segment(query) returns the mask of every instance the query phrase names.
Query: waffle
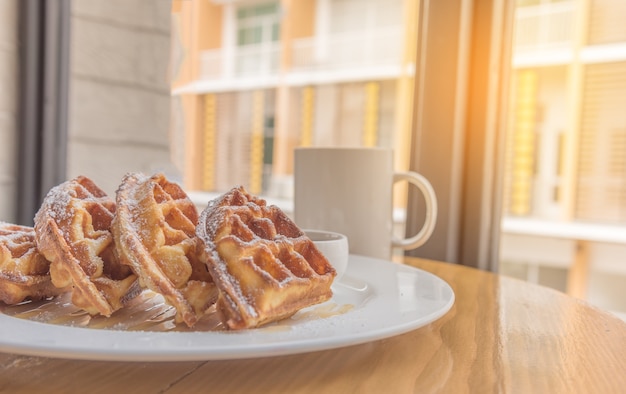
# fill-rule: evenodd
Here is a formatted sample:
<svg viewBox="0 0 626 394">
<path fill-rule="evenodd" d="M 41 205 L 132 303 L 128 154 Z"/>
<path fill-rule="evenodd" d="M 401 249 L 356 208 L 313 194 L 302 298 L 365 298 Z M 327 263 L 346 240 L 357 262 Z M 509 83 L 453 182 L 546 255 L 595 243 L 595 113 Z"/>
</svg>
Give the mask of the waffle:
<svg viewBox="0 0 626 394">
<path fill-rule="evenodd" d="M 217 290 L 204 264 L 197 259 L 194 237 L 198 214 L 196 208 L 182 189 L 177 185 L 168 181 L 162 173 L 149 177 L 139 174 L 128 174 L 123 180 L 117 192 L 117 212 L 113 227 L 113 232 L 122 262 L 128 265 L 138 275 L 141 285 L 163 295 L 167 303 L 176 308 L 176 323 L 183 322 L 191 327 L 205 314 L 214 303 L 217 296 Z"/>
<path fill-rule="evenodd" d="M 37 248 L 51 262 L 50 273 L 53 285 L 62 288 L 72 286 L 72 303 L 90 314 L 109 316 L 141 291 L 130 269 L 119 262 L 114 253 L 115 247 L 110 229 L 115 210 L 115 202 L 109 197 L 87 177 L 80 176 L 52 188 L 48 193 L 35 217 L 35 228 Z"/>
<path fill-rule="evenodd" d="M 201 259 L 206 263 L 219 290 L 216 307 L 224 323 L 231 329 L 253 328 L 288 317 L 305 307 L 326 301 L 332 296 L 331 285 L 336 273 L 334 269 L 310 239 L 276 206 L 267 206 L 265 200 L 252 196 L 242 187 L 233 189 L 219 198 L 210 202 L 207 208 L 202 212 L 196 232 Z"/>
<path fill-rule="evenodd" d="M 28 299 L 37 300 L 48 298 L 61 294 L 64 290 L 53 285 L 49 274 L 50 262 L 41 255 L 36 247 L 34 228 L 0 222 L 0 301 L 10 305 L 16 304 Z"/>
</svg>

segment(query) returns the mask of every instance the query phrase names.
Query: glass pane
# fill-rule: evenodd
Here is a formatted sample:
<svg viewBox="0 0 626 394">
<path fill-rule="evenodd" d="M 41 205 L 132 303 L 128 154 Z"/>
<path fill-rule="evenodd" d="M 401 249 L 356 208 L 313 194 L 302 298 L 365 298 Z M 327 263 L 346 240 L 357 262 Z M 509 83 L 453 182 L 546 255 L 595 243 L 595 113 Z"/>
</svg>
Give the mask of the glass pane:
<svg viewBox="0 0 626 394">
<path fill-rule="evenodd" d="M 239 19 L 243 19 L 252 14 L 253 9 L 247 8 L 239 8 L 237 11 L 237 18 Z"/>
<path fill-rule="evenodd" d="M 263 15 L 268 15 L 276 13 L 278 8 L 276 3 L 268 3 L 270 4 L 265 4 L 259 5 L 254 8 L 254 14 L 258 16 Z"/>
<path fill-rule="evenodd" d="M 241 19 L 252 18 L 260 16 L 265 16 L 270 15 L 277 14 L 278 10 L 278 5 L 275 1 L 271 3 L 267 3 L 255 5 L 247 6 L 242 6 L 238 8 L 237 13 L 237 18 L 241 20 Z"/>
<path fill-rule="evenodd" d="M 262 27 L 250 27 L 248 28 L 243 28 L 238 31 L 238 45 L 242 45 L 257 44 L 262 42 Z"/>
<path fill-rule="evenodd" d="M 626 121 L 623 104 L 626 100 L 626 56 L 614 57 L 606 44 L 626 45 L 626 34 L 623 25 L 626 2 L 606 0 L 592 1 L 584 8 L 576 1 L 519 0 L 515 16 L 514 54 L 510 98 L 511 107 L 508 132 L 507 167 L 503 200 L 505 211 L 502 225 L 501 272 L 553 287 L 576 297 L 583 298 L 601 308 L 626 316 L 626 270 L 621 256 L 626 255 L 626 241 L 614 236 L 624 231 L 626 220 Z M 585 54 L 594 54 L 593 59 L 586 58 Z"/>
<path fill-rule="evenodd" d="M 215 48 L 210 54 L 206 53 L 202 61 L 223 67 L 222 74 L 218 72 L 207 73 L 204 82 L 221 86 L 216 92 L 216 142 L 212 149 L 220 149 L 220 153 L 208 152 L 203 156 L 219 156 L 225 152 L 231 152 L 227 156 L 246 158 L 251 141 L 238 146 L 231 146 L 231 133 L 252 133 L 247 129 L 236 131 L 232 125 L 242 124 L 242 119 L 259 121 L 257 128 L 265 132 L 264 147 L 264 192 L 279 198 L 290 198 L 292 177 L 291 158 L 293 149 L 304 141 L 317 145 L 337 145 L 393 147 L 410 132 L 408 126 L 411 115 L 408 110 L 398 111 L 398 103 L 409 101 L 411 77 L 403 81 L 404 86 L 400 88 L 401 70 L 412 62 L 405 54 L 403 9 L 406 0 L 331 0 L 329 9 L 318 15 L 310 2 L 293 1 L 288 13 L 281 13 L 278 1 L 247 4 L 237 3 L 234 19 L 236 48 Z M 230 174 L 242 174 L 238 167 L 249 169 L 252 164 L 244 160 L 236 165 L 223 160 L 216 162 L 215 172 L 228 179 Z M 265 99 L 259 101 L 231 99 L 245 94 L 254 96 L 256 90 L 263 90 Z M 285 36 L 280 26 L 285 21 L 296 25 L 292 37 Z M 316 81 L 312 85 L 288 82 L 290 78 L 298 79 L 303 74 Z M 365 72 L 368 77 L 355 83 L 353 76 Z M 326 31 L 315 31 L 319 25 L 326 26 Z M 215 9 L 216 17 L 223 17 L 219 9 Z M 398 71 L 390 76 L 389 69 Z M 264 110 L 262 116 L 254 111 Z M 280 79 L 279 70 L 286 77 Z M 198 116 L 205 120 L 201 110 Z M 197 123 L 201 128 L 204 120 Z"/>
</svg>

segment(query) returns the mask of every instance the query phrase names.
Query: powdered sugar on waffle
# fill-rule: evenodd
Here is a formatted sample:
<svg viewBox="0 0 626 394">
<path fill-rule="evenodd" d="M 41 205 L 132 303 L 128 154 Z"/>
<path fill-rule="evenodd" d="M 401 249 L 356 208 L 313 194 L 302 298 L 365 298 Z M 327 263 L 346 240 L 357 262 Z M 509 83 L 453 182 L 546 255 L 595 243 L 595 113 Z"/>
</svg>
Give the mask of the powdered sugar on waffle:
<svg viewBox="0 0 626 394">
<path fill-rule="evenodd" d="M 63 183 L 51 189 L 46 196 L 40 209 L 35 216 L 35 228 L 37 248 L 51 263 L 51 275 L 53 283 L 58 287 L 72 286 L 72 302 L 92 314 L 110 315 L 136 294 L 134 283 L 135 278 L 128 268 L 121 267 L 113 251 L 113 238 L 110 232 L 110 227 L 115 211 L 115 202 L 87 177 L 80 176 Z"/>
<path fill-rule="evenodd" d="M 37 299 L 46 298 L 63 292 L 52 285 L 49 273 L 50 262 L 45 259 L 38 251 L 35 244 L 35 233 L 32 227 L 16 225 L 0 221 L 0 300 L 9 304 L 19 303 L 25 299 Z"/>
<path fill-rule="evenodd" d="M 126 175 L 116 193 L 117 213 L 112 226 L 118 252 L 125 263 L 139 276 L 141 285 L 163 295 L 167 303 L 175 307 L 177 311 L 176 321 L 184 321 L 190 328 L 205 314 L 214 302 L 216 291 L 211 278 L 203 265 L 195 256 L 195 242 L 193 238 L 197 221 L 197 212 L 195 206 L 179 186 L 167 180 L 163 174 L 156 174 L 149 177 L 139 173 L 131 173 Z"/>
<path fill-rule="evenodd" d="M 326 259 L 306 236 L 278 207 L 266 205 L 266 201 L 251 195 L 241 186 L 232 189 L 222 196 L 210 202 L 201 215 L 196 231 L 201 257 L 207 265 L 220 291 L 217 308 L 225 314 L 226 321 L 231 328 L 249 328 L 287 317 L 301 308 L 327 300 L 332 294 L 330 287 L 335 271 Z"/>
</svg>

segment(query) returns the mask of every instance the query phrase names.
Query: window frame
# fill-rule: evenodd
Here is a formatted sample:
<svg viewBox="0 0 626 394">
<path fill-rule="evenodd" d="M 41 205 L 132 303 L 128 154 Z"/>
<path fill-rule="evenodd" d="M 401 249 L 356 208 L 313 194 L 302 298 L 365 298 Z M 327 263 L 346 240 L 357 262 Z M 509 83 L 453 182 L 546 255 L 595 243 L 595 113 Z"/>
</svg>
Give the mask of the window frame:
<svg viewBox="0 0 626 394">
<path fill-rule="evenodd" d="M 70 39 L 70 0 L 60 0 L 54 3 L 31 0 L 19 1 L 21 47 L 20 52 L 20 86 L 19 143 L 17 205 L 17 222 L 26 225 L 32 225 L 34 216 L 47 192 L 54 186 L 65 180 L 66 169 L 69 89 Z"/>
<path fill-rule="evenodd" d="M 508 93 L 514 2 L 506 0 L 444 2 L 435 0 L 420 0 L 419 11 L 417 57 L 415 75 L 413 136 L 410 169 L 419 172 L 431 181 L 438 197 L 438 224 L 428 242 L 417 250 L 407 251 L 407 255 L 466 265 L 497 272 L 499 257 L 499 245 Z M 424 222 L 424 204 L 420 195 L 414 189 L 409 189 L 406 235 L 415 234 Z"/>
</svg>

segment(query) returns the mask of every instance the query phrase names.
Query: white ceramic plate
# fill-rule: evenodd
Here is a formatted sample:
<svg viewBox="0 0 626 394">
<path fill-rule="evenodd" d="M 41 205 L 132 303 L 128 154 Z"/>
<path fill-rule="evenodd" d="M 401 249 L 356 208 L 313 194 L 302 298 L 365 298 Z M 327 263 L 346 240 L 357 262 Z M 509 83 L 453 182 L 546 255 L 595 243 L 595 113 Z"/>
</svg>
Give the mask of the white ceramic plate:
<svg viewBox="0 0 626 394">
<path fill-rule="evenodd" d="M 302 310 L 291 318 L 262 328 L 235 332 L 216 330 L 176 331 L 171 320 L 173 312 L 163 305 L 147 307 L 143 304 L 130 308 L 126 315 L 85 322 L 91 318 L 76 310 L 68 303 L 39 303 L 35 309 L 24 305 L 16 307 L 5 307 L 0 315 L 0 351 L 29 355 L 77 359 L 126 361 L 162 361 L 213 360 L 260 357 L 293 354 L 342 347 L 381 339 L 404 333 L 432 322 L 446 313 L 454 304 L 454 293 L 448 284 L 433 274 L 397 263 L 351 255 L 347 271 L 341 281 L 333 285 L 334 297 L 328 302 Z M 155 325 L 130 325 L 125 320 L 151 320 Z M 146 318 L 147 309 L 160 309 L 159 313 Z"/>
</svg>

